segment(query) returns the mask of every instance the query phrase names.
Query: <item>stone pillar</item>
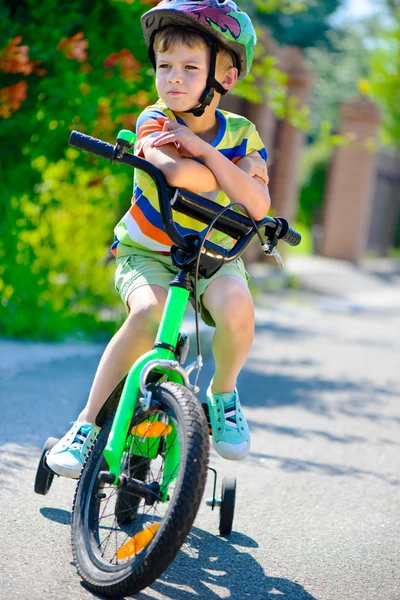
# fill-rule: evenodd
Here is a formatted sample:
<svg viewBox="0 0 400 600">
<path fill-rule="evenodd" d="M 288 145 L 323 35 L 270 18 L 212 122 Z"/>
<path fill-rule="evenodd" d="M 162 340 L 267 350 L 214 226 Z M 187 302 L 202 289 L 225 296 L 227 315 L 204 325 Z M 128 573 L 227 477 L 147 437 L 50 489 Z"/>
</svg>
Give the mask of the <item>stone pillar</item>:
<svg viewBox="0 0 400 600">
<path fill-rule="evenodd" d="M 380 117 L 380 113 L 376 104 L 364 96 L 359 96 L 342 106 L 340 135 L 347 136 L 352 140 L 348 146 L 338 147 L 335 152 L 330 169 L 324 207 L 323 228 L 324 232 L 321 247 L 321 254 L 328 257 L 344 259 L 357 262 L 366 248 L 371 212 L 372 197 L 374 186 L 376 170 L 376 152 L 371 151 L 371 142 L 376 142 Z"/>
<path fill-rule="evenodd" d="M 270 188 L 272 204 L 275 214 L 286 218 L 290 221 L 296 217 L 299 193 L 300 178 L 299 173 L 299 163 L 301 152 L 305 142 L 305 137 L 304 133 L 285 121 L 279 123 L 277 147 L 275 151 L 273 177 L 271 177 Z M 309 103 L 310 92 L 313 82 L 312 74 L 300 49 L 296 47 L 283 47 L 280 53 L 280 62 L 279 67 L 288 74 L 288 95 L 299 98 L 299 107 Z"/>
</svg>

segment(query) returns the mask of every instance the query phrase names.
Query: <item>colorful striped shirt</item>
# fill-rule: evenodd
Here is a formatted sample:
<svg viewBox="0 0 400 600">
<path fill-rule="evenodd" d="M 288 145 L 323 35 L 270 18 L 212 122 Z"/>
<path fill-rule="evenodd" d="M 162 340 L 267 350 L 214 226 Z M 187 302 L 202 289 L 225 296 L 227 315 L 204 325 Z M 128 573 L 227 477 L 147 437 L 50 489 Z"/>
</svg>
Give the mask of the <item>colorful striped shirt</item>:
<svg viewBox="0 0 400 600">
<path fill-rule="evenodd" d="M 133 195 L 130 208 L 114 229 L 115 237 L 111 250 L 115 256 L 120 256 L 127 251 L 121 249 L 126 246 L 135 247 L 157 252 L 169 253 L 172 244 L 163 227 L 160 212 L 157 190 L 151 178 L 143 171 L 135 170 Z M 241 116 L 225 111 L 217 109 L 216 114 L 218 121 L 218 131 L 215 138 L 209 143 L 231 161 L 235 162 L 254 151 L 258 151 L 261 157 L 267 161 L 267 152 L 253 123 Z M 157 117 L 164 116 L 175 120 L 184 125 L 183 121 L 172 112 L 160 99 L 156 104 L 149 107 L 143 111 L 138 119 L 136 128 L 137 136 L 135 147 L 135 154 L 144 158 L 142 150 L 143 143 L 148 136 L 162 131 L 162 124 L 157 121 Z M 206 228 L 205 224 L 173 210 L 174 222 L 181 235 L 203 232 Z M 223 206 L 227 206 L 231 202 L 224 191 L 220 191 L 201 194 Z M 232 247 L 233 241 L 223 233 L 214 230 L 210 237 L 212 241 L 225 247 Z"/>
</svg>

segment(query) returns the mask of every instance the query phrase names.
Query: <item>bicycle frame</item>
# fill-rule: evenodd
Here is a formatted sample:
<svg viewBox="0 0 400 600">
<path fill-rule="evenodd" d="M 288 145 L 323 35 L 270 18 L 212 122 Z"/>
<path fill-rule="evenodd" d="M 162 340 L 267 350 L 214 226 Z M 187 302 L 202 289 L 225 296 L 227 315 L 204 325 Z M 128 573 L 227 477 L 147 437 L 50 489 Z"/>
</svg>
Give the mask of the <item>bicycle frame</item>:
<svg viewBox="0 0 400 600">
<path fill-rule="evenodd" d="M 156 347 L 138 358 L 129 371 L 119 402 L 104 452 L 104 456 L 108 464 L 110 472 L 115 476 L 114 484 L 117 484 L 121 471 L 121 459 L 124 451 L 127 432 L 141 392 L 141 376 L 146 366 L 151 361 L 155 361 L 154 368 L 163 373 L 168 373 L 168 378 L 179 383 L 187 384 L 179 370 L 175 370 L 172 363 L 169 368 L 165 361 L 175 361 L 174 351 L 182 325 L 189 298 L 190 292 L 177 284 L 170 286 L 164 310 L 155 341 L 155 345 L 161 344 L 165 347 Z M 177 473 L 179 465 L 179 450 L 175 452 L 167 452 L 166 466 L 161 487 L 162 499 L 166 499 L 168 486 L 172 480 L 170 473 Z M 166 437 L 166 444 L 171 447 L 177 434 L 174 426 L 171 431 Z"/>
</svg>

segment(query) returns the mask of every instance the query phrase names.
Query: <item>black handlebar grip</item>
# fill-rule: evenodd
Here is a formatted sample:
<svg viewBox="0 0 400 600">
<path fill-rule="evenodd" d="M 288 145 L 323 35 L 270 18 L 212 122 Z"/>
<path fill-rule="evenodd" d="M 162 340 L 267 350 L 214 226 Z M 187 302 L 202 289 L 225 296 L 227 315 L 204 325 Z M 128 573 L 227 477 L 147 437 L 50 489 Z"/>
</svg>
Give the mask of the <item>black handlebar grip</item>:
<svg viewBox="0 0 400 600">
<path fill-rule="evenodd" d="M 108 160 L 112 160 L 114 151 L 114 146 L 110 144 L 76 131 L 72 131 L 68 143 L 70 145 L 106 159 Z"/>
<path fill-rule="evenodd" d="M 296 246 L 300 244 L 301 240 L 301 235 L 295 230 L 289 227 L 287 232 L 283 238 L 281 239 L 287 243 L 292 246 Z"/>
</svg>

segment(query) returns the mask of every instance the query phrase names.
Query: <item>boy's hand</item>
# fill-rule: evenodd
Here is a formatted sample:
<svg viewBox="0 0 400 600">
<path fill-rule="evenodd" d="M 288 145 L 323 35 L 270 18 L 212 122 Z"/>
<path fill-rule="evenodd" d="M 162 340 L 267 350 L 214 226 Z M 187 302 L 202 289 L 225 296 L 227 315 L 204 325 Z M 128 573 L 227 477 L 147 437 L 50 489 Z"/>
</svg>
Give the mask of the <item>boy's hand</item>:
<svg viewBox="0 0 400 600">
<path fill-rule="evenodd" d="M 163 123 L 163 131 L 150 144 L 151 147 L 157 147 L 168 144 L 174 143 L 182 157 L 191 158 L 195 157 L 202 159 L 210 148 L 210 145 L 190 130 L 188 127 L 181 125 L 173 120 L 166 117 L 159 116 L 157 119 L 160 123 Z"/>
<path fill-rule="evenodd" d="M 237 166 L 246 173 L 250 176 L 258 180 L 266 186 L 268 185 L 269 179 L 267 168 L 267 166 L 265 162 L 257 151 L 255 151 L 247 155 L 236 162 L 236 166 Z"/>
</svg>

